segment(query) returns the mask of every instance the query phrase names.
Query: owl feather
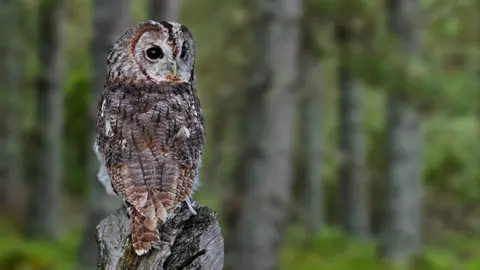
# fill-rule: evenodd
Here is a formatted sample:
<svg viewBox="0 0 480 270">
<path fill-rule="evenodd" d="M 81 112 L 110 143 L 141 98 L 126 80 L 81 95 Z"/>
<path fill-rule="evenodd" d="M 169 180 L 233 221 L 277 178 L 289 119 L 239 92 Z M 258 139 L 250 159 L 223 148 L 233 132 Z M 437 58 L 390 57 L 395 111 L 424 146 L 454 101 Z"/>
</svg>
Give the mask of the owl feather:
<svg viewBox="0 0 480 270">
<path fill-rule="evenodd" d="M 150 21 L 134 27 L 118 40 L 110 53 L 107 82 L 98 102 L 96 150 L 102 167 L 99 174 L 99 180 L 106 185 L 110 184 L 114 192 L 123 198 L 129 211 L 132 227 L 132 245 L 138 255 L 145 254 L 159 238 L 158 226 L 164 224 L 175 207 L 186 201 L 191 209 L 190 198 L 193 184 L 198 178 L 198 168 L 201 158 L 204 140 L 204 126 L 202 113 L 194 85 L 193 60 L 185 57 L 193 57 L 191 35 L 185 27 L 177 23 L 157 22 Z M 162 56 L 151 61 L 147 52 L 153 46 L 161 51 Z M 175 69 L 170 68 L 169 64 L 174 63 Z M 180 51 L 189 49 L 188 54 Z"/>
</svg>

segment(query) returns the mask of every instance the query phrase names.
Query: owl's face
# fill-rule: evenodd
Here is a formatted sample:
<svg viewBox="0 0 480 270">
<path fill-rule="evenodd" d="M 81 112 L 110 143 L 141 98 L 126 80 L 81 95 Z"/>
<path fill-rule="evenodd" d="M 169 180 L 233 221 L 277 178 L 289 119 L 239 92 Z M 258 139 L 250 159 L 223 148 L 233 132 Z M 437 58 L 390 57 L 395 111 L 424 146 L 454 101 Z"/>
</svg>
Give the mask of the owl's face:
<svg viewBox="0 0 480 270">
<path fill-rule="evenodd" d="M 184 26 L 175 22 L 163 22 L 148 21 L 135 26 L 124 34 L 115 44 L 109 56 L 109 76 L 124 77 L 144 77 L 155 82 L 191 82 L 194 76 L 195 48 L 193 37 L 189 30 Z"/>
</svg>

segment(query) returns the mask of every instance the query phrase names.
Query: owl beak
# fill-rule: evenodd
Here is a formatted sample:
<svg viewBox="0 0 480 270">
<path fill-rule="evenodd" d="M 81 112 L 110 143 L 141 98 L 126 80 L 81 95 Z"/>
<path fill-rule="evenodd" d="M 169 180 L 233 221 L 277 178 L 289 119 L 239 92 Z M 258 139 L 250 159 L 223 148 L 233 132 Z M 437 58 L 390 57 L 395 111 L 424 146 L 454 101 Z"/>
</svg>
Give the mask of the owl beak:
<svg viewBox="0 0 480 270">
<path fill-rule="evenodd" d="M 173 77 L 176 77 L 177 73 L 177 63 L 175 61 L 171 61 L 171 67 L 173 75 Z"/>
</svg>

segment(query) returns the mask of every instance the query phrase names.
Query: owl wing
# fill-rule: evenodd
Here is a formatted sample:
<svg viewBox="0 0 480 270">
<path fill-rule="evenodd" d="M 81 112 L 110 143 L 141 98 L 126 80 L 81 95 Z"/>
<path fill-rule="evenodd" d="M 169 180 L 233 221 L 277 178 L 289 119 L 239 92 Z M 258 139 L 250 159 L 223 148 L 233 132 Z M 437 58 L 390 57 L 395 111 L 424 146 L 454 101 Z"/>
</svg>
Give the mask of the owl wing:
<svg viewBox="0 0 480 270">
<path fill-rule="evenodd" d="M 147 85 L 139 87 L 132 85 L 113 85 L 105 89 L 99 101 L 99 114 L 97 126 L 97 131 L 100 151 L 104 156 L 106 168 L 114 189 L 119 194 L 143 216 L 149 219 L 165 221 L 168 210 L 188 197 L 197 174 L 197 167 L 202 151 L 204 131 L 203 120 L 196 95 L 189 84 L 176 84 L 174 85 Z"/>
</svg>

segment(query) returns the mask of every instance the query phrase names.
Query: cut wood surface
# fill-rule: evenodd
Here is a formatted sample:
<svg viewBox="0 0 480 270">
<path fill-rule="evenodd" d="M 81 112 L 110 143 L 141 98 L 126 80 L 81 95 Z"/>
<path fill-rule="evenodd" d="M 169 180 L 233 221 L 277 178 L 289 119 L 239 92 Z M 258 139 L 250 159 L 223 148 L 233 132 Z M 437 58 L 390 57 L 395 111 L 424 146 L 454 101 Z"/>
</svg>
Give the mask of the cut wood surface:
<svg viewBox="0 0 480 270">
<path fill-rule="evenodd" d="M 131 230 L 130 221 L 125 207 L 120 208 L 100 223 L 97 227 L 96 235 L 100 253 L 97 268 L 108 270 L 119 269 L 123 270 L 130 269 L 148 270 L 179 269 L 198 269 L 213 270 L 222 269 L 224 260 L 224 246 L 218 219 L 215 213 L 207 207 L 195 205 L 196 215 L 192 214 L 185 203 L 175 211 L 174 216 L 160 227 L 161 240 L 146 254 L 138 257 L 132 247 L 130 235 Z"/>
</svg>

